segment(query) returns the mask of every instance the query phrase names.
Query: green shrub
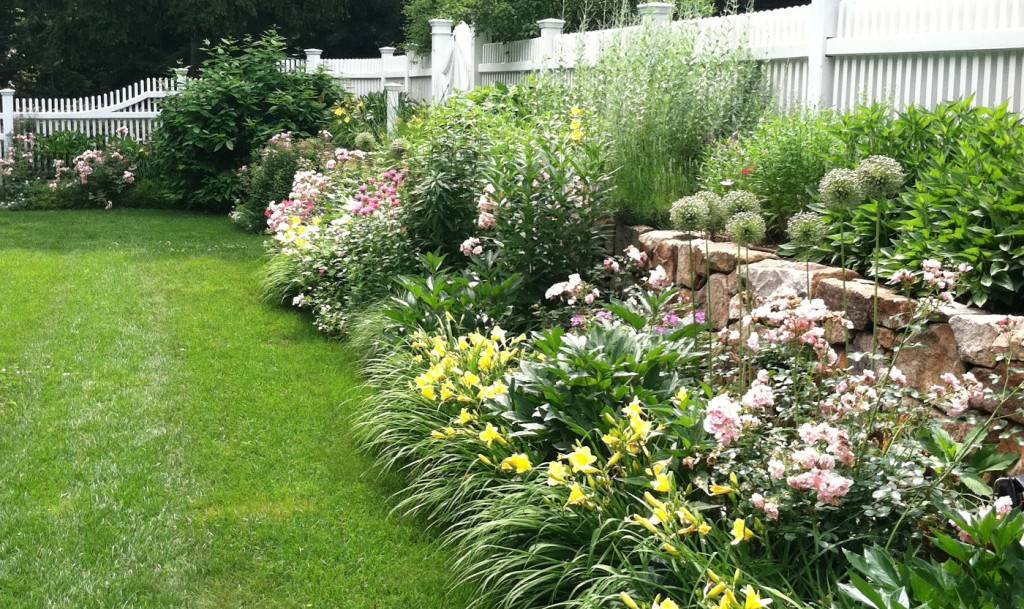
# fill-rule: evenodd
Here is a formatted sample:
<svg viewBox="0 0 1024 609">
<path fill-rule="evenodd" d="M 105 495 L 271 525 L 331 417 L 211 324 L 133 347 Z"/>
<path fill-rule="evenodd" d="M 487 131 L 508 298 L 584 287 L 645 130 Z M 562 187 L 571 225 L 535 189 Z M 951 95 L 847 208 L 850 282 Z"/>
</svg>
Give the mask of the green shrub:
<svg viewBox="0 0 1024 609">
<path fill-rule="evenodd" d="M 254 157 L 252 164 L 241 168 L 239 172 L 241 177 L 240 194 L 231 213 L 232 221 L 246 230 L 261 232 L 267 229 L 265 213 L 267 207 L 288 197 L 292 189 L 295 173 L 300 170 L 319 170 L 334 149 L 332 139 L 322 136 L 300 139 L 296 139 L 290 132 L 274 135 Z"/>
<path fill-rule="evenodd" d="M 966 264 L 974 268 L 963 277 L 970 300 L 974 305 L 1019 310 L 1024 304 L 1024 176 L 1020 169 L 1020 159 L 1024 158 L 1024 131 L 1018 115 L 1008 112 L 1005 105 L 994 109 L 977 109 L 970 113 L 970 127 L 948 155 L 938 154 L 929 160 L 914 185 L 902 200 L 901 219 L 897 225 L 888 266 L 890 273 L 900 267 L 917 268 L 926 258 Z"/>
<path fill-rule="evenodd" d="M 416 248 L 424 252 L 436 251 L 451 259 L 457 259 L 459 245 L 473 233 L 476 219 L 476 203 L 484 183 L 483 174 L 484 152 L 503 128 L 511 128 L 499 104 L 487 99 L 477 103 L 478 94 L 452 97 L 443 105 L 432 109 L 423 120 L 413 122 L 404 135 L 407 142 L 408 186 L 401 210 L 402 222 Z"/>
<path fill-rule="evenodd" d="M 925 259 L 962 263 L 974 268 L 963 276 L 968 299 L 976 305 L 1002 309 L 1019 308 L 1024 301 L 1019 294 L 1024 287 L 1024 224 L 1020 219 L 1024 206 L 1024 185 L 1016 162 L 1024 152 L 1024 131 L 1018 115 L 1000 108 L 979 108 L 969 99 L 942 104 L 932 110 L 911 107 L 893 118 L 884 106 L 868 106 L 841 118 L 838 132 L 846 154 L 887 154 L 904 166 L 907 189 L 894 200 L 874 198 L 855 205 L 817 207 L 830 231 L 826 241 L 808 254 L 811 258 L 836 263 L 845 249 L 846 265 L 862 273 L 870 273 L 876 243 L 884 250 L 880 271 L 887 276 L 902 267 L 917 269 Z"/>
<path fill-rule="evenodd" d="M 811 201 L 818 182 L 827 171 L 835 166 L 833 160 L 842 147 L 834 132 L 838 122 L 832 113 L 797 112 L 788 114 L 771 114 L 761 120 L 751 133 L 719 142 L 706 153 L 701 170 L 700 182 L 702 188 L 720 192 L 724 192 L 723 181 L 731 182 L 735 187 L 755 193 L 762 202 L 762 210 L 768 222 L 771 238 L 776 239 L 781 237 L 788 219 L 792 215 L 805 209 Z"/>
<path fill-rule="evenodd" d="M 699 164 L 709 144 L 752 127 L 766 108 L 768 100 L 761 65 L 751 60 L 729 42 L 729 35 L 697 37 L 688 29 L 646 27 L 606 44 L 594 66 L 577 67 L 573 77 L 575 98 L 595 112 L 598 122 L 592 127 L 601 131 L 606 141 L 605 154 L 609 167 L 614 169 L 614 196 L 626 220 L 651 223 L 664 223 L 671 203 L 697 187 Z"/>
<path fill-rule="evenodd" d="M 920 607 L 935 609 L 982 609 L 1024 606 L 1024 593 L 1019 584 L 1024 575 L 1024 550 L 1020 544 L 1024 532 L 1024 516 L 1017 509 L 1002 517 L 991 510 L 984 514 L 949 513 L 949 522 L 963 533 L 959 539 L 941 530 L 934 532 L 930 541 L 942 559 L 916 557 L 911 554 L 895 559 L 885 548 L 875 547 L 867 550 L 861 555 L 850 555 L 850 561 L 854 567 L 849 583 L 841 585 L 843 603 L 839 605 L 845 609 L 909 609 Z"/>
<path fill-rule="evenodd" d="M 555 119 L 545 126 L 508 133 L 488 150 L 485 177 L 488 183 L 479 193 L 478 235 L 490 237 L 500 246 L 499 265 L 509 273 L 523 274 L 526 293 L 539 295 L 553 283 L 564 280 L 568 273 L 588 271 L 609 248 L 612 212 L 609 195 L 610 175 L 604 172 L 601 141 L 578 133 L 573 127 L 581 117 Z"/>
<path fill-rule="evenodd" d="M 498 267 L 496 253 L 475 258 L 473 264 L 457 273 L 443 268 L 444 257 L 426 253 L 421 262 L 423 276 L 401 276 L 397 281 L 399 292 L 383 310 L 388 322 L 387 331 L 400 336 L 409 336 L 417 330 L 432 333 L 447 328 L 450 332 L 464 334 L 473 331 L 486 331 L 495 325 L 513 330 L 522 329 L 524 319 L 516 314 L 516 306 L 521 300 L 522 275 L 516 274 L 507 275 Z"/>
<path fill-rule="evenodd" d="M 284 72 L 279 67 L 285 56 L 285 41 L 274 33 L 268 33 L 258 40 L 226 41 L 210 50 L 211 57 L 203 63 L 200 79 L 190 82 L 183 92 L 165 100 L 154 139 L 154 159 L 163 175 L 187 207 L 210 210 L 226 210 L 238 196 L 241 182 L 236 170 L 242 165 L 250 162 L 252 154 L 272 136 L 285 131 L 304 137 L 315 135 L 330 124 L 330 110 L 341 98 L 341 92 L 327 73 Z"/>
</svg>

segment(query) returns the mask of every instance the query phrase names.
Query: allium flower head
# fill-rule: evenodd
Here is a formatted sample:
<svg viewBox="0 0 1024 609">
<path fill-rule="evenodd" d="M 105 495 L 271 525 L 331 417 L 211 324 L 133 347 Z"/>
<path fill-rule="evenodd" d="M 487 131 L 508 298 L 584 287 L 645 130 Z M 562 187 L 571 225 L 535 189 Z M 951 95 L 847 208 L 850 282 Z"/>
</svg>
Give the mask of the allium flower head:
<svg viewBox="0 0 1024 609">
<path fill-rule="evenodd" d="M 761 205 L 759 200 L 755 194 L 744 190 L 735 190 L 729 192 L 722 197 L 722 203 L 726 217 L 731 217 L 739 213 L 749 212 L 760 213 L 761 209 Z"/>
<path fill-rule="evenodd" d="M 707 228 L 711 210 L 706 198 L 694 195 L 680 198 L 671 206 L 670 213 L 671 224 L 677 230 L 693 232 L 702 231 Z"/>
<path fill-rule="evenodd" d="M 860 172 L 848 169 L 833 169 L 824 176 L 819 184 L 819 191 L 823 200 L 827 205 L 838 207 L 850 206 L 860 203 L 864 196 L 864 185 Z"/>
<path fill-rule="evenodd" d="M 790 241 L 801 246 L 811 246 L 821 243 L 827 235 L 827 228 L 822 217 L 818 214 L 811 212 L 801 212 L 791 217 L 788 223 L 787 231 Z"/>
<path fill-rule="evenodd" d="M 396 138 L 390 142 L 390 151 L 392 155 L 398 158 L 403 158 L 406 154 L 408 150 L 408 142 L 402 138 Z"/>
<path fill-rule="evenodd" d="M 376 139 L 372 133 L 368 132 L 359 132 L 354 139 L 354 145 L 356 149 L 363 151 L 371 151 L 377 144 Z"/>
<path fill-rule="evenodd" d="M 869 196 L 886 197 L 896 194 L 902 187 L 906 179 L 906 173 L 898 162 L 887 156 L 876 155 L 867 158 L 862 161 L 856 170 L 860 177 L 865 194 Z"/>
<path fill-rule="evenodd" d="M 766 224 L 763 218 L 757 212 L 741 212 L 734 215 L 727 223 L 725 229 L 730 239 L 740 245 L 749 245 L 756 244 L 764 240 L 766 235 Z"/>
</svg>

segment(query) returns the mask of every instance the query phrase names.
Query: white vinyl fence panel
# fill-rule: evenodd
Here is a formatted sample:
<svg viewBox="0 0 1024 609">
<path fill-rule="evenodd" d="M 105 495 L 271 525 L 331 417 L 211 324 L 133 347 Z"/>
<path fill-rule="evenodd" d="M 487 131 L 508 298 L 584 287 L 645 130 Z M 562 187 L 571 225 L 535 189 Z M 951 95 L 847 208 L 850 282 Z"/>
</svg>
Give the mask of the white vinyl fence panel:
<svg viewBox="0 0 1024 609">
<path fill-rule="evenodd" d="M 886 101 L 898 108 L 914 105 L 932 107 L 944 101 L 973 96 L 978 105 L 995 105 L 1006 102 L 1012 111 L 1024 110 L 1024 0 L 812 0 L 811 5 L 722 17 L 673 22 L 656 4 L 640 9 L 645 22 L 698 32 L 698 41 L 725 40 L 749 52 L 751 61 L 762 61 L 779 108 L 832 107 L 845 112 L 864 102 Z M 433 50 L 429 56 L 395 55 L 395 48 L 383 47 L 379 58 L 323 60 L 319 49 L 306 49 L 306 59 L 287 59 L 280 67 L 285 70 L 325 70 L 358 96 L 385 90 L 387 84 L 401 84 L 410 99 L 441 101 L 454 90 L 497 83 L 516 84 L 539 70 L 563 70 L 569 75 L 580 62 L 594 63 L 605 45 L 639 30 L 640 26 L 563 35 L 562 21 L 552 19 L 539 21 L 542 36 L 528 40 L 484 44 L 464 25 L 454 28 L 448 20 L 431 20 Z M 124 125 L 136 139 L 146 140 L 152 131 L 162 98 L 177 91 L 174 79 L 150 78 L 106 95 L 69 99 L 16 98 L 11 90 L 4 91 L 0 125 L 9 144 L 15 121 L 29 120 L 38 134 L 72 130 L 104 136 Z"/>
</svg>

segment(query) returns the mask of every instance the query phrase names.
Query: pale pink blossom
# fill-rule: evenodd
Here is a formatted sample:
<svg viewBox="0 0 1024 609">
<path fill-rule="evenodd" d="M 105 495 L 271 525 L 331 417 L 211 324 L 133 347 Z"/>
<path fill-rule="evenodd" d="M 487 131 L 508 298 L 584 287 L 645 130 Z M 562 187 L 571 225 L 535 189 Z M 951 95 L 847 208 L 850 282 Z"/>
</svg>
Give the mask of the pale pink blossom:
<svg viewBox="0 0 1024 609">
<path fill-rule="evenodd" d="M 720 446 L 727 446 L 740 437 L 742 429 L 742 420 L 740 414 L 740 405 L 725 393 L 714 398 L 708 403 L 705 418 L 703 425 L 705 431 L 713 435 Z"/>
</svg>

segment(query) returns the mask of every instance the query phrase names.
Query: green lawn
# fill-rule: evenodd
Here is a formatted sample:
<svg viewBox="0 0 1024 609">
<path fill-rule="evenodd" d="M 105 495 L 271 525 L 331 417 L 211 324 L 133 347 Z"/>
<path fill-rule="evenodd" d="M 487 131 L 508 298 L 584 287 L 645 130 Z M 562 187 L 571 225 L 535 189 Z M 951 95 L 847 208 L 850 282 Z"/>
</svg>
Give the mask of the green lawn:
<svg viewBox="0 0 1024 609">
<path fill-rule="evenodd" d="M 353 444 L 347 419 L 363 390 L 343 346 L 320 339 L 302 315 L 258 302 L 257 281 L 263 250 L 262 238 L 241 234 L 225 218 L 150 211 L 0 213 L 0 392 L 0 608 L 326 608 L 458 608 L 465 599 L 445 597 L 446 560 L 418 523 L 390 516 L 387 498 L 395 483 L 382 482 Z"/>
</svg>

